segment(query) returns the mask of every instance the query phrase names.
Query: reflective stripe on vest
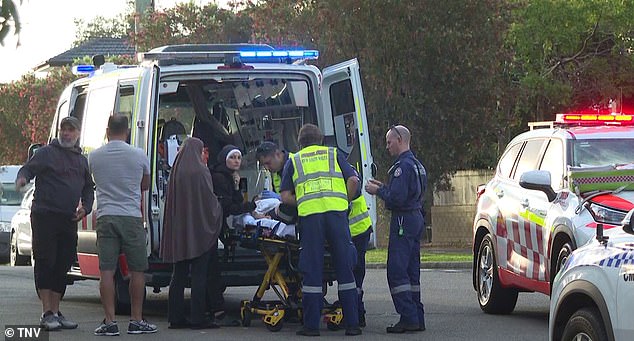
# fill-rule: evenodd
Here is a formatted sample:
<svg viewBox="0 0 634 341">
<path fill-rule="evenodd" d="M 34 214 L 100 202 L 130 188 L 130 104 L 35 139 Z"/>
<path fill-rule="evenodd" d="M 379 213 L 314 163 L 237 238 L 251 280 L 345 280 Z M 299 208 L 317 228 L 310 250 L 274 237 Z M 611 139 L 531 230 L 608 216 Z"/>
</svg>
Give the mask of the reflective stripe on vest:
<svg viewBox="0 0 634 341">
<path fill-rule="evenodd" d="M 337 153 L 335 149 L 321 146 L 309 146 L 294 155 L 291 159 L 294 167 L 293 180 L 297 202 L 298 214 L 301 218 L 313 214 L 322 213 L 330 211 L 346 211 L 348 207 L 347 189 L 345 181 L 337 161 Z"/>
<path fill-rule="evenodd" d="M 360 195 L 359 197 L 351 202 L 351 208 L 348 216 L 351 236 L 356 236 L 366 231 L 372 224 L 372 223 L 364 196 Z"/>
</svg>

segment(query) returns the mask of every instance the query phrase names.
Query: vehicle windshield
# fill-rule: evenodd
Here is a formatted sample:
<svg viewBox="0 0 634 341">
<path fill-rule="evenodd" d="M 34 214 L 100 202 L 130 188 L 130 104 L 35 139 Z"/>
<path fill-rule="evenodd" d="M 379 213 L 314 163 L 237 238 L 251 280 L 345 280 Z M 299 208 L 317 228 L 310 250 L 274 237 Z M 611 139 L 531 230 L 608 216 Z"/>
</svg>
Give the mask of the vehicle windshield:
<svg viewBox="0 0 634 341">
<path fill-rule="evenodd" d="M 15 191 L 15 183 L 2 183 L 0 186 L 0 191 L 1 195 L 0 200 L 0 205 L 5 206 L 19 206 L 25 193 L 22 191 Z"/>
<path fill-rule="evenodd" d="M 577 140 L 573 142 L 573 147 L 572 164 L 576 167 L 585 167 L 630 165 L 634 165 L 634 139 L 596 139 L 592 140 Z"/>
</svg>

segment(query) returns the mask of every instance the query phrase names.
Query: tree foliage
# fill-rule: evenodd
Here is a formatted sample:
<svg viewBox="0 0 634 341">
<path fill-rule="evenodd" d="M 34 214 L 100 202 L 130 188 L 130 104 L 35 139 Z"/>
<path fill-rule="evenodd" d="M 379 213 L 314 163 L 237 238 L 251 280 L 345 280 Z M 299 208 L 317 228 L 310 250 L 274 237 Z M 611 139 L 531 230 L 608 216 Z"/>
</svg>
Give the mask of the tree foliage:
<svg viewBox="0 0 634 341">
<path fill-rule="evenodd" d="M 52 71 L 46 78 L 40 79 L 31 74 L 25 75 L 18 81 L 8 84 L 0 85 L 0 134 L 3 138 L 3 143 L 0 144 L 0 164 L 22 164 L 27 158 L 27 147 L 34 142 L 47 142 L 51 122 L 56 109 L 57 101 L 64 87 L 76 78 L 70 71 L 69 66 Z"/>
<path fill-rule="evenodd" d="M 250 19 L 246 16 L 227 10 L 219 8 L 216 4 L 212 3 L 202 6 L 192 3 L 178 3 L 175 7 L 151 12 L 145 17 L 137 18 L 141 28 L 138 32 L 131 32 L 130 36 L 133 44 L 138 46 L 139 51 L 147 51 L 154 47 L 172 44 L 221 43 L 241 43 L 248 42 L 250 38 Z"/>
</svg>

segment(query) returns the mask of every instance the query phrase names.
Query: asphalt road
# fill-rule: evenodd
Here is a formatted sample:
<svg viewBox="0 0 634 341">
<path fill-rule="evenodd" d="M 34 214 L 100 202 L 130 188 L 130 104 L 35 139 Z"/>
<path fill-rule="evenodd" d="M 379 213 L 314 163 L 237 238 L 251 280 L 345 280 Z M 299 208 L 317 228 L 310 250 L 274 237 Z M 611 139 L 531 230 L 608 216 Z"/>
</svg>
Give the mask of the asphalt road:
<svg viewBox="0 0 634 341">
<path fill-rule="evenodd" d="M 479 308 L 471 282 L 471 271 L 466 269 L 447 270 L 437 269 L 424 269 L 421 273 L 427 328 L 425 332 L 397 335 L 385 333 L 385 327 L 398 319 L 391 301 L 387 287 L 384 269 L 369 269 L 366 279 L 365 292 L 368 325 L 363 331 L 363 340 L 528 340 L 547 340 L 548 326 L 548 297 L 541 294 L 521 293 L 514 314 L 504 316 L 484 314 Z M 296 323 L 287 323 L 280 332 L 274 333 L 267 330 L 261 321 L 254 319 L 250 328 L 225 326 L 219 329 L 202 331 L 182 330 L 171 330 L 167 328 L 167 291 L 156 294 L 148 290 L 145 314 L 147 319 L 158 325 L 160 332 L 152 335 L 125 335 L 127 316 L 118 316 L 122 339 L 169 340 L 234 340 L 253 339 L 264 340 L 297 339 L 295 332 L 301 326 Z M 37 324 L 41 307 L 34 290 L 32 269 L 28 267 L 13 268 L 0 265 L 0 327 L 16 324 Z M 69 287 L 61 307 L 65 315 L 80 323 L 79 329 L 49 333 L 49 340 L 100 340 L 108 337 L 98 337 L 91 334 L 103 317 L 98 294 L 98 283 L 94 281 L 81 281 Z M 225 319 L 226 323 L 239 317 L 239 302 L 243 299 L 248 299 L 256 292 L 254 287 L 228 288 L 225 295 L 229 315 Z M 344 338 L 344 331 L 330 331 L 323 327 L 321 331 L 321 338 L 337 339 Z M 335 299 L 336 288 L 330 288 L 328 297 L 331 302 Z"/>
</svg>

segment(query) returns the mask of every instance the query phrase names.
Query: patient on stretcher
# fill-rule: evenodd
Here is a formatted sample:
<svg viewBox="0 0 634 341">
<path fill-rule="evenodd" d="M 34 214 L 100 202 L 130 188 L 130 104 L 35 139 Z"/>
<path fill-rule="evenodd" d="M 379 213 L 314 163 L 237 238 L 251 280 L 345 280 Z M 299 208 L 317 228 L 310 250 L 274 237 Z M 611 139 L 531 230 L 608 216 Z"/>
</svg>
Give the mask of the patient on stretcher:
<svg viewBox="0 0 634 341">
<path fill-rule="evenodd" d="M 287 218 L 285 214 L 280 212 L 280 207 L 281 201 L 278 194 L 270 191 L 264 190 L 258 197 L 260 198 L 255 200 L 256 206 L 255 210 L 249 214 L 240 215 L 234 219 L 234 227 L 256 226 L 263 229 L 262 235 L 267 236 L 273 236 L 286 239 L 296 239 L 295 228 L 295 224 Z"/>
</svg>

